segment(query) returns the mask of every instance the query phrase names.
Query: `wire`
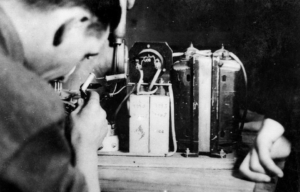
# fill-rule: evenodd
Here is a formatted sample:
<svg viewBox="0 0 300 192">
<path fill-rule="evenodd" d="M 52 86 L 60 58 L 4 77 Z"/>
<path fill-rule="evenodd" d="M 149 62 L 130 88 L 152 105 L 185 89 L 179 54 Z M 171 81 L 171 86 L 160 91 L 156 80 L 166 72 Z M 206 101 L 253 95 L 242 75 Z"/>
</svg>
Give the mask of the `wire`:
<svg viewBox="0 0 300 192">
<path fill-rule="evenodd" d="M 143 78 L 144 74 L 142 70 L 138 68 L 139 72 L 140 72 L 140 76 L 137 86 L 137 95 L 139 95 L 141 85 L 143 82 Z"/>
<path fill-rule="evenodd" d="M 247 74 L 245 68 L 243 64 L 237 56 L 231 52 L 229 52 L 229 55 L 239 64 L 240 64 L 241 67 L 243 72 L 245 83 L 245 96 L 246 94 L 245 101 L 245 105 L 244 109 L 245 107 L 242 117 L 242 119 L 239 130 L 242 131 L 244 127 L 245 120 L 247 115 L 248 102 L 247 101 L 247 93 L 248 81 Z"/>
<path fill-rule="evenodd" d="M 172 138 L 174 147 L 174 151 L 173 152 L 169 152 L 167 155 L 167 156 L 171 156 L 175 154 L 177 151 L 177 145 L 175 129 L 175 118 L 174 101 L 174 95 L 172 87 L 172 84 L 170 84 L 169 87 L 169 92 L 171 108 L 171 122 L 172 134 Z"/>
<path fill-rule="evenodd" d="M 109 94 L 111 97 L 118 94 L 123 90 L 125 90 L 123 89 L 127 87 L 125 86 L 123 86 L 120 90 L 115 93 L 111 93 Z"/>
<path fill-rule="evenodd" d="M 154 77 L 151 82 L 151 83 L 149 87 L 149 91 L 151 91 L 151 90 L 156 82 L 162 70 L 161 69 L 160 67 L 158 70 L 157 68 L 157 70 Z"/>
<path fill-rule="evenodd" d="M 115 95 L 115 92 L 117 87 L 117 83 L 116 82 L 114 89 L 112 93 L 109 93 L 110 97 L 111 96 Z"/>
<path fill-rule="evenodd" d="M 155 90 L 147 92 L 144 91 L 140 91 L 141 85 L 143 83 L 143 79 L 144 75 L 143 70 L 139 69 L 138 69 L 140 73 L 140 78 L 137 84 L 137 95 L 150 95 L 155 93 L 155 91 L 156 93 L 158 89 L 156 86 Z M 154 82 L 153 79 L 151 85 L 152 83 L 152 87 L 153 86 L 156 80 Z M 159 70 L 157 72 L 156 74 L 158 74 L 161 72 L 158 72 Z"/>
<path fill-rule="evenodd" d="M 145 92 L 143 91 L 138 93 L 138 95 L 150 95 L 155 94 L 156 91 L 157 93 L 158 87 L 157 87 L 152 91 Z"/>
<path fill-rule="evenodd" d="M 68 101 L 62 101 L 64 104 L 69 105 L 75 108 L 77 106 L 73 103 Z"/>
<path fill-rule="evenodd" d="M 114 122 L 113 123 L 117 122 L 116 121 L 116 118 L 121 108 L 124 103 L 133 92 L 135 91 L 136 86 L 135 84 L 131 91 L 127 94 L 120 104 L 116 110 L 113 118 Z"/>
</svg>

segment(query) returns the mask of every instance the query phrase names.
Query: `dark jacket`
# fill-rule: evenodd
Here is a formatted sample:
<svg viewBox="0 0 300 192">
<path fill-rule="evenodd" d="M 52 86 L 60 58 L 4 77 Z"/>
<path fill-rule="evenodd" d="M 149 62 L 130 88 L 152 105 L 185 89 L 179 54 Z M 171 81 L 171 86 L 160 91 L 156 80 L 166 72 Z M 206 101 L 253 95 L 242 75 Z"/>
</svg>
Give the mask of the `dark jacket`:
<svg viewBox="0 0 300 192">
<path fill-rule="evenodd" d="M 26 68 L 23 48 L 18 36 L 10 20 L 0 7 L 0 191 L 19 192 L 40 192 L 57 191 L 61 192 L 66 191 L 86 191 L 85 181 L 83 176 L 71 163 L 71 150 L 67 141 L 64 135 L 64 111 L 61 101 L 48 84 L 33 72 Z"/>
</svg>

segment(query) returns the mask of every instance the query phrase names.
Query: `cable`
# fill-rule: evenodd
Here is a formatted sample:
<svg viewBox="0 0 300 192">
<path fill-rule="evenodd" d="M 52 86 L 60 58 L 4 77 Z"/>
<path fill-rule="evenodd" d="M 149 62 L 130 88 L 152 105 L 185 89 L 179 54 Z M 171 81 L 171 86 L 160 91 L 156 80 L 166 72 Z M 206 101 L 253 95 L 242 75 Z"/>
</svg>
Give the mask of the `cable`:
<svg viewBox="0 0 300 192">
<path fill-rule="evenodd" d="M 172 84 L 169 84 L 169 92 L 171 108 L 171 122 L 172 134 L 172 138 L 174 146 L 174 150 L 173 152 L 169 152 L 167 155 L 167 156 L 171 156 L 175 154 L 177 151 L 177 145 L 175 129 L 175 118 L 174 101 L 174 95 L 172 87 Z"/>
<path fill-rule="evenodd" d="M 144 74 L 142 70 L 139 68 L 138 69 L 140 73 L 140 77 L 137 85 L 137 95 L 139 95 L 141 85 L 143 82 L 143 78 Z"/>
<path fill-rule="evenodd" d="M 127 94 L 120 104 L 116 110 L 113 118 L 114 122 L 116 122 L 116 118 L 118 114 L 118 112 L 119 112 L 121 108 L 124 103 L 133 92 L 135 91 L 136 86 L 135 84 L 131 91 Z"/>
<path fill-rule="evenodd" d="M 138 69 L 140 73 L 140 78 L 137 85 L 137 95 L 150 95 L 155 93 L 158 89 L 156 86 L 155 90 L 147 92 L 143 91 L 140 91 L 141 85 L 143 82 L 143 77 L 144 75 L 143 70 L 139 69 Z M 155 83 L 154 81 L 153 85 Z"/>
<path fill-rule="evenodd" d="M 117 83 L 116 83 L 112 94 L 114 94 L 117 88 Z"/>
<path fill-rule="evenodd" d="M 162 68 L 158 68 L 152 81 L 151 82 L 150 86 L 149 87 L 149 91 L 151 91 L 151 90 L 156 82 L 162 70 L 160 69 Z"/>
<path fill-rule="evenodd" d="M 111 93 L 109 94 L 111 97 L 118 94 L 123 90 L 125 90 L 123 89 L 127 87 L 125 86 L 123 86 L 120 90 L 115 93 Z"/>
<path fill-rule="evenodd" d="M 231 52 L 229 52 L 229 55 L 235 60 L 239 63 L 242 69 L 245 80 L 245 83 L 247 89 L 248 81 L 247 76 L 245 68 L 243 64 L 237 56 Z"/>
<path fill-rule="evenodd" d="M 112 93 L 109 93 L 110 98 L 111 97 L 115 95 L 116 95 L 115 92 L 117 87 L 117 83 L 116 82 L 114 89 Z"/>
<path fill-rule="evenodd" d="M 245 101 L 245 107 L 242 117 L 242 119 L 239 130 L 242 131 L 244 127 L 245 120 L 247 115 L 248 102 L 247 101 L 247 93 L 248 81 L 247 74 L 245 68 L 243 64 L 237 56 L 231 52 L 229 52 L 229 56 L 230 56 L 239 64 L 240 64 L 241 67 L 243 72 L 245 83 L 245 96 L 246 94 Z"/>
<path fill-rule="evenodd" d="M 139 92 L 138 95 L 151 95 L 156 93 L 158 89 L 158 87 L 157 87 L 152 91 L 146 92 L 142 91 L 144 92 Z"/>
</svg>

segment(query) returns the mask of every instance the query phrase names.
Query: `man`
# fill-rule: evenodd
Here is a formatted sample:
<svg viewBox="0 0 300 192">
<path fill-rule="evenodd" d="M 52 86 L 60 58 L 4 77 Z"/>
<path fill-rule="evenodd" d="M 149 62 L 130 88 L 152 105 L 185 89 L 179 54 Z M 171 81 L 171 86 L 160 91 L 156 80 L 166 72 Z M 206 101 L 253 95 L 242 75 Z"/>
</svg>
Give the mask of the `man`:
<svg viewBox="0 0 300 192">
<path fill-rule="evenodd" d="M 71 146 L 66 141 L 64 133 L 64 111 L 60 101 L 48 84 L 52 80 L 65 78 L 73 69 L 77 65 L 85 59 L 98 53 L 102 45 L 108 38 L 110 26 L 110 11 L 119 7 L 119 3 L 113 0 L 102 1 L 82 0 L 0 0 L 0 78 L 1 82 L 0 103 L 0 187 L 1 191 L 94 191 L 100 191 L 98 180 L 97 165 L 97 152 L 107 131 L 106 112 L 99 106 L 99 96 L 92 91 L 87 103 L 80 98 L 78 108 L 70 115 L 71 129 Z M 71 147 L 75 155 L 75 164 L 71 164 Z M 134 0 L 128 1 L 128 7 L 132 7 Z"/>
</svg>

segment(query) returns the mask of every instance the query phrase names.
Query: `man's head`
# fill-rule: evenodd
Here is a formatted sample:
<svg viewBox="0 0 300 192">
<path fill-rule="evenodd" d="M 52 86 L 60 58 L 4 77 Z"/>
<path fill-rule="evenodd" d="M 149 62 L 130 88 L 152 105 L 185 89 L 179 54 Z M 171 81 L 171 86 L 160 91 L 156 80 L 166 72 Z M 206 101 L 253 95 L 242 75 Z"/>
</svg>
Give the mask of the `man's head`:
<svg viewBox="0 0 300 192">
<path fill-rule="evenodd" d="M 14 25 L 16 30 L 20 37 L 25 52 L 26 66 L 40 75 L 47 80 L 52 80 L 64 76 L 82 61 L 90 56 L 98 54 L 103 42 L 107 40 L 109 33 L 109 28 L 110 24 L 118 20 L 120 13 L 119 0 L 26 0 L 0 0 L 0 5 L 9 17 Z"/>
<path fill-rule="evenodd" d="M 93 14 L 96 15 L 100 22 L 106 25 L 110 23 L 118 22 L 119 17 L 121 13 L 120 14 L 121 9 L 119 5 L 119 0 L 20 0 L 21 2 L 23 1 L 24 5 L 27 5 L 29 9 L 36 9 L 42 11 L 48 11 L 59 8 L 64 7 L 80 7 L 84 8 L 88 10 Z M 129 6 L 132 6 L 134 2 L 133 0 L 129 0 Z"/>
</svg>

